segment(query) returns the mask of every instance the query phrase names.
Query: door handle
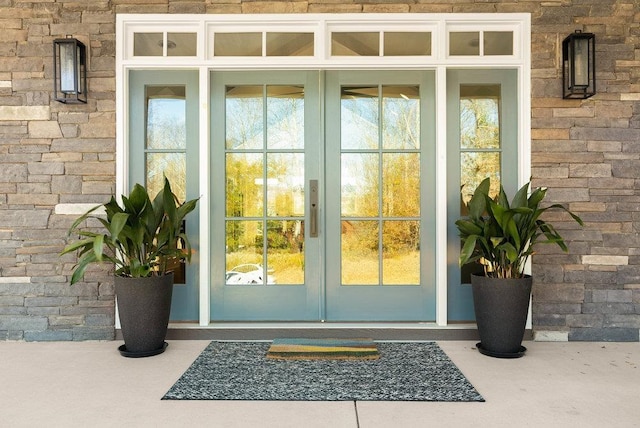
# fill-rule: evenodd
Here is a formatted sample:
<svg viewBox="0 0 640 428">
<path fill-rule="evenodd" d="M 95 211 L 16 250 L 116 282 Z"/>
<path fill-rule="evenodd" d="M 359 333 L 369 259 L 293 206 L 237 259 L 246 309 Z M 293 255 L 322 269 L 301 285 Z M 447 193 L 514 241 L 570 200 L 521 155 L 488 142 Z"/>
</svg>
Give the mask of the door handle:
<svg viewBox="0 0 640 428">
<path fill-rule="evenodd" d="M 309 196 L 310 204 L 310 225 L 309 229 L 310 237 L 318 237 L 318 211 L 319 199 L 318 195 L 319 191 L 318 186 L 318 180 L 310 180 L 309 182 L 310 198 Z"/>
</svg>

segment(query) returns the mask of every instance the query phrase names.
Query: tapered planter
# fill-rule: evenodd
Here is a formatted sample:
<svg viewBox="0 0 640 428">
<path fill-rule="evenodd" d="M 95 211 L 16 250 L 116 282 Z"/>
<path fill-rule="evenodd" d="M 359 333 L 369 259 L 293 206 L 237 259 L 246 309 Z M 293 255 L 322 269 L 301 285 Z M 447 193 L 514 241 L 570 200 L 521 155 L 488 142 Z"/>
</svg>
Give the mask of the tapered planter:
<svg viewBox="0 0 640 428">
<path fill-rule="evenodd" d="M 519 279 L 503 279 L 493 278 L 477 275 L 472 275 L 471 280 L 477 326 L 480 338 L 478 346 L 479 351 L 486 355 L 504 358 L 515 358 L 523 356 L 526 349 L 522 345 L 526 323 L 532 286 L 532 279 L 529 275 Z"/>
<path fill-rule="evenodd" d="M 173 286 L 173 272 L 165 275 L 145 278 L 135 278 L 115 277 L 115 287 L 121 330 L 124 341 L 124 345 L 119 348 L 122 355 L 128 357 L 145 357 L 160 354 L 165 350 L 167 345 L 165 341 L 169 321 Z"/>
</svg>

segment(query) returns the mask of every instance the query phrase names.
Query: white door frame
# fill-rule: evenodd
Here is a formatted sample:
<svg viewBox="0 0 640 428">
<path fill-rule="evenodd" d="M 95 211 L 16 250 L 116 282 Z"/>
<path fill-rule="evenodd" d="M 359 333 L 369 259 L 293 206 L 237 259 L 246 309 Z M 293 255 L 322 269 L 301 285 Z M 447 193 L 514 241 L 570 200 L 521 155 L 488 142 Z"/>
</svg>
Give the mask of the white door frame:
<svg viewBox="0 0 640 428">
<path fill-rule="evenodd" d="M 531 14 L 496 14 L 308 14 L 212 15 L 118 14 L 116 22 L 116 195 L 126 194 L 130 186 L 128 182 L 128 71 L 134 69 L 194 69 L 199 71 L 199 113 L 200 125 L 199 138 L 200 244 L 199 311 L 199 326 L 210 326 L 209 306 L 211 265 L 209 234 L 210 205 L 209 164 L 210 154 L 209 93 L 210 89 L 209 74 L 211 70 L 262 69 L 407 69 L 434 70 L 436 75 L 436 124 L 446 124 L 446 72 L 448 68 L 505 68 L 516 69 L 518 73 L 518 186 L 528 183 L 531 172 L 531 52 Z M 314 55 L 307 57 L 268 57 L 264 54 L 260 57 L 217 57 L 213 55 L 213 38 L 216 32 L 259 31 L 264 35 L 269 31 L 283 31 L 283 27 L 288 31 L 314 32 L 315 38 Z M 382 41 L 384 31 L 408 31 L 431 31 L 431 55 L 419 57 L 351 56 L 347 57 L 331 56 L 331 31 L 380 31 Z M 436 181 L 436 326 L 443 327 L 447 325 L 447 228 L 446 183 L 444 179 Z M 480 56 L 449 56 L 449 33 L 458 31 L 508 31 L 513 33 L 513 55 L 485 56 L 480 48 Z M 133 35 L 139 32 L 156 32 L 165 34 L 172 31 L 197 33 L 197 54 L 191 57 L 168 56 L 166 47 L 162 56 L 133 56 Z M 437 177 L 446 177 L 446 126 L 437 126 L 436 135 Z M 532 326 L 530 314 L 527 326 Z"/>
</svg>

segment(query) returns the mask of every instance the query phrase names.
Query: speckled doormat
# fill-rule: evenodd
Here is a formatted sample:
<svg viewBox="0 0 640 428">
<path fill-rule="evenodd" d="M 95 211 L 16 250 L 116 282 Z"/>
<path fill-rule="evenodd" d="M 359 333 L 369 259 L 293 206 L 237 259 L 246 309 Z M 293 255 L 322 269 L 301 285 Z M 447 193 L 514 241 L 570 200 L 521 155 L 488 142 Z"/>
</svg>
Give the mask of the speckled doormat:
<svg viewBox="0 0 640 428">
<path fill-rule="evenodd" d="M 269 342 L 221 342 L 213 341 L 209 345 L 164 396 L 162 400 L 271 400 L 306 401 L 485 401 L 482 397 L 435 342 L 387 343 L 377 343 L 381 358 L 374 360 L 357 361 L 343 360 L 278 360 L 266 359 Z"/>
</svg>

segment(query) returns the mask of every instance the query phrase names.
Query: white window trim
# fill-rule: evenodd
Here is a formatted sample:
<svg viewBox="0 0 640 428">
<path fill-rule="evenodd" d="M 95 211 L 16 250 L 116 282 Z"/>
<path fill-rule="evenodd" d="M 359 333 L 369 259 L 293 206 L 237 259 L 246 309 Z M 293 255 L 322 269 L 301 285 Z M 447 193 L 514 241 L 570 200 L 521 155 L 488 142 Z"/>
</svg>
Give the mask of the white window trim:
<svg viewBox="0 0 640 428">
<path fill-rule="evenodd" d="M 149 68 L 166 69 L 179 68 L 199 70 L 200 160 L 200 260 L 210 260 L 210 247 L 208 225 L 210 215 L 209 184 L 209 71 L 214 70 L 283 69 L 427 69 L 436 71 L 436 124 L 446 123 L 446 69 L 451 68 L 509 68 L 518 70 L 519 129 L 518 142 L 518 156 L 519 186 L 528 182 L 531 172 L 531 70 L 531 14 L 510 13 L 474 14 L 241 14 L 227 15 L 119 14 L 116 18 L 116 195 L 128 192 L 128 84 L 126 78 L 128 70 Z M 213 57 L 212 32 L 219 31 L 307 31 L 315 33 L 315 55 L 311 57 Z M 430 31 L 432 35 L 432 55 L 417 57 L 331 57 L 330 52 L 330 31 L 351 31 Z M 448 31 L 506 31 L 513 31 L 514 47 L 513 56 L 448 56 Z M 136 32 L 197 32 L 197 55 L 193 57 L 133 57 L 133 35 Z M 436 326 L 447 326 L 447 233 L 446 180 L 438 180 L 436 184 L 436 245 L 438 249 L 436 264 Z M 209 303 L 210 264 L 204 262 L 200 267 L 200 326 L 210 326 Z M 446 177 L 446 126 L 438 126 L 436 132 L 437 177 Z M 531 328 L 531 308 L 527 325 Z"/>
</svg>

